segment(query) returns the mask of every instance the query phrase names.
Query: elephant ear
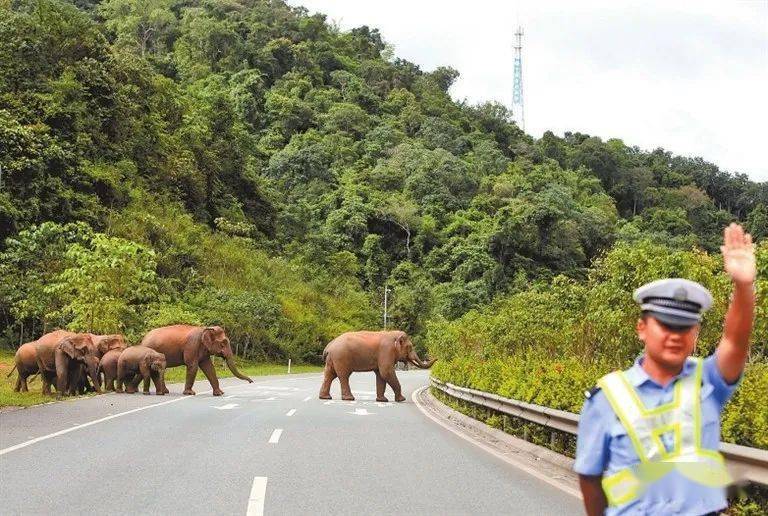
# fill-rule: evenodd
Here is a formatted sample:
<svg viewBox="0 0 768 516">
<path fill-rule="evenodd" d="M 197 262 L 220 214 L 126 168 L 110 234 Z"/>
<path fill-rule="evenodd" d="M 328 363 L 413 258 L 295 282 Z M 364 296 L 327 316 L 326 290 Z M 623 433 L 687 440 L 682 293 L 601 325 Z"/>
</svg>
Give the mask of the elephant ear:
<svg viewBox="0 0 768 516">
<path fill-rule="evenodd" d="M 110 338 L 108 337 L 103 337 L 98 340 L 97 349 L 99 353 L 99 354 L 103 355 L 105 354 L 111 349 L 110 344 Z"/>
<path fill-rule="evenodd" d="M 200 336 L 202 344 L 209 353 L 215 353 L 213 338 L 213 334 L 215 330 L 215 327 L 205 327 L 202 331 Z"/>
<path fill-rule="evenodd" d="M 110 335 L 105 339 L 106 343 L 106 350 L 102 353 L 113 350 L 125 349 L 127 346 L 123 336 L 119 334 L 114 335 Z"/>
<path fill-rule="evenodd" d="M 402 356 L 404 351 L 405 341 L 405 335 L 404 333 L 400 333 L 395 336 L 395 342 L 394 340 L 395 347 L 397 351 L 398 356 Z"/>
<path fill-rule="evenodd" d="M 66 338 L 59 342 L 60 343 L 56 346 L 72 359 L 76 359 L 77 354 L 74 343 L 73 343 L 71 338 Z"/>
<path fill-rule="evenodd" d="M 151 353 L 147 353 L 142 357 L 141 362 L 145 365 L 147 369 L 151 369 L 152 359 L 152 355 Z"/>
</svg>

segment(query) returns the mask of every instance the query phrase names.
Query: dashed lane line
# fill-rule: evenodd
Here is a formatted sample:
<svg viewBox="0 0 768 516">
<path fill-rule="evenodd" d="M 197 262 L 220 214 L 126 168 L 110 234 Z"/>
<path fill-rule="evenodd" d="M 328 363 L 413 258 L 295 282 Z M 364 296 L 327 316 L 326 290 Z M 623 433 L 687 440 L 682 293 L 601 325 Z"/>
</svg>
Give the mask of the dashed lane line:
<svg viewBox="0 0 768 516">
<path fill-rule="evenodd" d="M 246 516 L 263 516 L 264 512 L 264 508 L 266 489 L 268 477 L 255 477 L 252 486 L 249 497 Z"/>
<path fill-rule="evenodd" d="M 277 444 L 280 438 L 283 431 L 283 429 L 275 429 L 272 434 L 269 440 L 270 445 L 271 444 Z"/>
</svg>

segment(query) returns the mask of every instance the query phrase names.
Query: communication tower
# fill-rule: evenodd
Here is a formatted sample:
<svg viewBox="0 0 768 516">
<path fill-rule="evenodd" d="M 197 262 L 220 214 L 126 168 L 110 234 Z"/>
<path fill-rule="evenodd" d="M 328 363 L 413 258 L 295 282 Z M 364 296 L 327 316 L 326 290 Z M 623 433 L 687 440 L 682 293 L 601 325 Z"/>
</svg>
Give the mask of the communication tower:
<svg viewBox="0 0 768 516">
<path fill-rule="evenodd" d="M 524 102 L 523 93 L 522 64 L 522 45 L 523 29 L 519 25 L 515 33 L 516 41 L 514 48 L 514 72 L 513 83 L 512 116 L 522 130 L 525 130 Z"/>
</svg>

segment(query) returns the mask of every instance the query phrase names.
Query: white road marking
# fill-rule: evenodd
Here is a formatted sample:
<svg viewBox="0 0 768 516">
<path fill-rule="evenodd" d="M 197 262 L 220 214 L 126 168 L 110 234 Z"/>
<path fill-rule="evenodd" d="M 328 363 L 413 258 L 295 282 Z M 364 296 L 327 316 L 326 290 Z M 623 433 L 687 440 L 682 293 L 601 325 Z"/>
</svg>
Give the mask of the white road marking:
<svg viewBox="0 0 768 516">
<path fill-rule="evenodd" d="M 375 413 L 370 413 L 366 410 L 368 409 L 355 409 L 355 411 L 353 412 L 349 412 L 349 414 L 358 415 L 363 416 L 372 415 Z"/>
<path fill-rule="evenodd" d="M 282 429 L 275 429 L 272 434 L 269 440 L 270 445 L 271 444 L 277 444 L 283 431 Z"/>
<path fill-rule="evenodd" d="M 310 396 L 308 396 L 302 401 L 305 402 L 311 399 L 312 397 Z"/>
<path fill-rule="evenodd" d="M 10 447 L 0 450 L 0 456 L 48 439 L 66 434 L 73 431 L 133 413 L 165 405 L 195 398 L 195 396 L 182 396 L 177 398 L 162 402 L 133 409 L 123 412 L 111 415 L 76 426 L 72 427 L 26 441 Z M 211 393 L 212 389 L 198 393 L 198 397 L 201 395 Z M 235 389 L 249 386 L 247 385 L 234 387 Z"/>
<path fill-rule="evenodd" d="M 289 417 L 290 417 L 294 415 L 296 413 L 296 409 L 292 409 L 285 415 Z"/>
<path fill-rule="evenodd" d="M 520 461 L 516 460 L 509 456 L 498 452 L 492 448 L 468 436 L 444 422 L 439 418 L 433 415 L 426 409 L 422 405 L 418 398 L 419 394 L 430 387 L 425 386 L 412 392 L 412 399 L 422 413 L 435 422 L 463 439 L 469 441 L 493 455 L 537 478 L 577 498 L 581 499 L 582 497 L 579 491 L 555 481 L 551 478 L 535 469 Z"/>
<path fill-rule="evenodd" d="M 265 495 L 268 477 L 255 477 L 252 486 L 249 497 L 246 516 L 262 516 L 264 512 Z"/>
<path fill-rule="evenodd" d="M 124 412 L 102 418 L 77 426 L 72 427 L 56 432 L 30 440 L 4 449 L 0 450 L 0 456 L 36 443 L 45 440 L 65 434 L 76 430 L 82 428 L 90 426 L 119 417 L 151 408 L 181 401 L 192 398 L 191 395 L 182 397 L 155 404 L 137 408 Z"/>
<path fill-rule="evenodd" d="M 230 410 L 235 408 L 239 406 L 239 404 L 235 403 L 230 403 L 220 406 L 212 407 L 219 410 Z"/>
</svg>

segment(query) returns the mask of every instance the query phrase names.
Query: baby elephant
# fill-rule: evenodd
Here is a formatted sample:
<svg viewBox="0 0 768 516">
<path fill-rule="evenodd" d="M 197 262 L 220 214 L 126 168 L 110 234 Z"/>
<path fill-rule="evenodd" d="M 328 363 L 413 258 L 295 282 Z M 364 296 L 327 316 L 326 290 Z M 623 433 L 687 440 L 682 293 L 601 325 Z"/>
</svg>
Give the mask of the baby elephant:
<svg viewBox="0 0 768 516">
<path fill-rule="evenodd" d="M 115 380 L 117 379 L 118 361 L 120 356 L 124 350 L 124 348 L 110 350 L 104 354 L 99 363 L 99 372 L 104 374 L 104 388 L 108 391 L 115 391 Z M 122 392 L 122 387 L 116 391 L 118 392 Z"/>
<path fill-rule="evenodd" d="M 164 380 L 164 375 L 167 363 L 164 355 L 146 346 L 137 345 L 126 348 L 119 356 L 117 366 L 117 392 L 121 391 L 124 383 L 126 393 L 136 393 L 139 381 L 143 380 L 143 394 L 149 395 L 150 378 L 154 383 L 157 395 L 163 395 L 169 393 Z"/>
</svg>

